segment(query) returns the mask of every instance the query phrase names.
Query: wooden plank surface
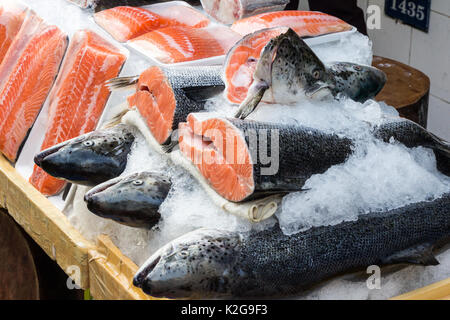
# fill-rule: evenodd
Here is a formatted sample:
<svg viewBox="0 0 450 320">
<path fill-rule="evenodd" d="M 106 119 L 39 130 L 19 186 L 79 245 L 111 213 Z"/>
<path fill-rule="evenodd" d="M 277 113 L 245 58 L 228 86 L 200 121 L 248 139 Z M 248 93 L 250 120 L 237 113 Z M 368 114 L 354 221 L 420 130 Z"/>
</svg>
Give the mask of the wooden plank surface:
<svg viewBox="0 0 450 320">
<path fill-rule="evenodd" d="M 79 277 L 78 284 L 84 289 L 88 288 L 89 280 L 88 269 L 88 251 L 94 248 L 93 244 L 85 239 L 69 222 L 62 212 L 55 207 L 48 199 L 39 192 L 21 176 L 18 173 L 4 157 L 0 155 L 0 207 L 5 208 L 13 218 L 33 239 L 46 253 L 51 259 L 55 260 L 58 264 L 66 273 L 70 273 Z"/>
<path fill-rule="evenodd" d="M 152 298 L 142 292 L 142 290 L 132 285 L 133 276 L 138 268 L 132 261 L 121 253 L 121 252 L 105 234 L 98 237 L 97 249 L 89 251 L 90 292 L 94 299 L 119 300 L 148 300 Z"/>
<path fill-rule="evenodd" d="M 399 296 L 393 298 L 392 300 L 450 300 L 450 278 L 421 288 L 412 291 Z"/>
</svg>

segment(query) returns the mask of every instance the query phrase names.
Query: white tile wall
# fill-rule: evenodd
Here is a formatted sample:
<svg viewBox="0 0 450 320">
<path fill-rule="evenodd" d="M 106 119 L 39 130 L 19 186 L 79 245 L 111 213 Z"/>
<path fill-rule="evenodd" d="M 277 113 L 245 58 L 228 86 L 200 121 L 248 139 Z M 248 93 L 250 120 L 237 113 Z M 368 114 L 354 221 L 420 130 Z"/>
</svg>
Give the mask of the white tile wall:
<svg viewBox="0 0 450 320">
<path fill-rule="evenodd" d="M 411 47 L 411 54 L 409 64 L 425 73 L 430 77 L 431 83 L 431 93 L 436 96 L 450 102 L 450 18 L 435 12 L 431 12 L 429 34 L 415 29 L 413 31 Z"/>
</svg>

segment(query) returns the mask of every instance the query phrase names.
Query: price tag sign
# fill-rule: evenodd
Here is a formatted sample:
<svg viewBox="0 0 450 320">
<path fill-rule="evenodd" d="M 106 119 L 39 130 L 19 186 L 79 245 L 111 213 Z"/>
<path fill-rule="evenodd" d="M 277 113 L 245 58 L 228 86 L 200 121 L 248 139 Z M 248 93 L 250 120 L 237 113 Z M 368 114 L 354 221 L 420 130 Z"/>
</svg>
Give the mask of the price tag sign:
<svg viewBox="0 0 450 320">
<path fill-rule="evenodd" d="M 411 25 L 416 28 L 424 31 L 428 33 L 429 26 L 431 6 L 431 0 L 386 0 L 385 5 L 385 13 L 389 16 L 402 21 L 407 24 Z"/>
</svg>

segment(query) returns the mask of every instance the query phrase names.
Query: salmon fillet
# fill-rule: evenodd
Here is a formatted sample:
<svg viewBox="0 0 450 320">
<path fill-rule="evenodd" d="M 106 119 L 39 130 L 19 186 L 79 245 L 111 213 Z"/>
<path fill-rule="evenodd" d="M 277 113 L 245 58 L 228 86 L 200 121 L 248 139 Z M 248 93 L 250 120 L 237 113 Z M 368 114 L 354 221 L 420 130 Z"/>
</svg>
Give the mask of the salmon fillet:
<svg viewBox="0 0 450 320">
<path fill-rule="evenodd" d="M 108 89 L 104 84 L 106 80 L 116 77 L 127 57 L 118 49 L 93 32 L 84 30 L 76 32 L 71 42 L 60 73 L 49 97 L 49 118 L 44 140 L 40 150 L 45 149 L 95 129 L 105 106 L 110 93 Z M 35 165 L 30 181 L 40 192 L 46 195 L 55 195 L 63 189 L 65 181 L 52 177 Z"/>
<path fill-rule="evenodd" d="M 243 36 L 262 29 L 276 27 L 289 27 L 292 29 L 302 37 L 309 36 L 311 37 L 326 34 L 351 30 L 352 26 L 340 19 L 324 13 L 309 11 L 278 11 L 274 12 L 264 13 L 239 20 L 232 24 L 231 29 Z"/>
<path fill-rule="evenodd" d="M 172 5 L 174 6 L 161 7 L 148 10 L 143 8 L 135 7 L 121 6 L 98 12 L 94 14 L 94 18 L 97 23 L 115 38 L 118 42 L 124 42 L 154 30 L 170 26 L 183 26 L 195 28 L 205 27 L 209 24 L 209 20 L 202 14 L 196 10 L 187 6 L 181 5 Z"/>
<path fill-rule="evenodd" d="M 196 60 L 223 55 L 242 37 L 225 26 L 215 26 L 217 27 L 195 29 L 182 27 L 169 27 L 153 31 L 131 40 L 129 42 L 151 57 L 163 63 L 173 63 Z"/>
<path fill-rule="evenodd" d="M 22 24 L 25 18 L 27 10 L 25 6 L 19 5 L 15 3 L 6 2 L 1 4 L 0 5 L 0 63 L 2 62 L 9 48 L 15 37 L 19 31 Z"/>
<path fill-rule="evenodd" d="M 48 26 L 36 15 L 30 13 L 25 20 L 20 31 L 11 45 L 0 67 L 0 144 L 0 151 L 12 162 L 16 160 L 19 150 L 42 107 L 52 86 L 58 71 L 67 46 L 67 35 L 55 26 Z"/>
</svg>

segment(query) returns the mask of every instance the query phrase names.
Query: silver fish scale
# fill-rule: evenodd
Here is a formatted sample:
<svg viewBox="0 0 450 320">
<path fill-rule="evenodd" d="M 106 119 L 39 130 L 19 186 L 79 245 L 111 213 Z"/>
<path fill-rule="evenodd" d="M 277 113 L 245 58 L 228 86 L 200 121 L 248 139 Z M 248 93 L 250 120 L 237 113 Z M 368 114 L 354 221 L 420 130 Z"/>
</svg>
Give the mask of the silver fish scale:
<svg viewBox="0 0 450 320">
<path fill-rule="evenodd" d="M 172 88 L 202 87 L 217 86 L 223 86 L 224 84 L 221 77 L 222 75 L 222 66 L 199 66 L 197 67 L 169 68 L 164 69 L 164 72 Z"/>
</svg>

